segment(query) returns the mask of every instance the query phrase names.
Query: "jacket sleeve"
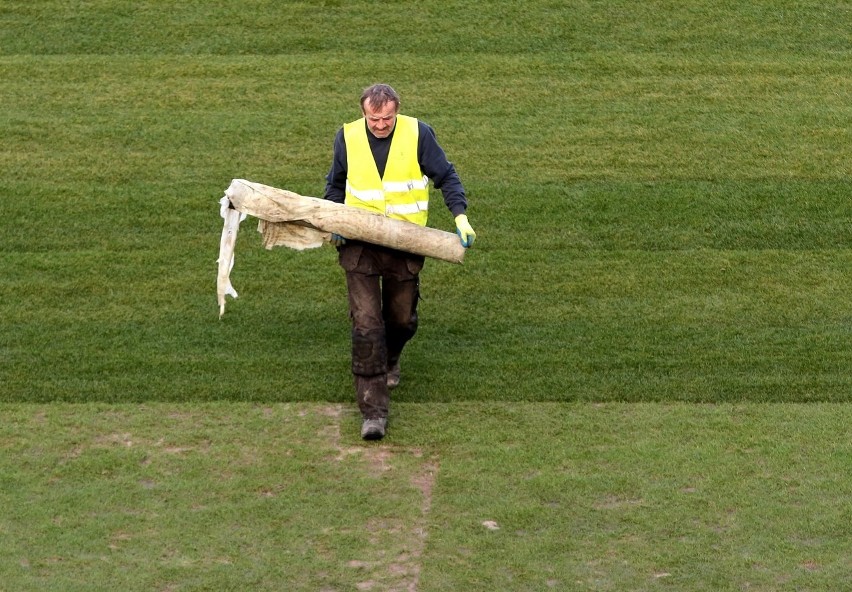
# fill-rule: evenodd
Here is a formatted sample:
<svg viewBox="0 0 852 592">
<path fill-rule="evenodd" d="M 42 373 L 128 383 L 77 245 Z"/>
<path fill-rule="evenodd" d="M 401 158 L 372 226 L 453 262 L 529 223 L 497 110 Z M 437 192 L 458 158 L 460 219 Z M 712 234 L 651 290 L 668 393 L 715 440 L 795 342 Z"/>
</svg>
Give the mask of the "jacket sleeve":
<svg viewBox="0 0 852 592">
<path fill-rule="evenodd" d="M 345 141 L 342 127 L 335 136 L 333 151 L 333 156 L 330 170 L 326 177 L 326 184 L 324 198 L 337 203 L 344 203 L 346 182 L 348 168 Z"/>
<path fill-rule="evenodd" d="M 454 217 L 465 213 L 468 205 L 464 188 L 455 168 L 452 163 L 448 161 L 445 152 L 438 142 L 433 128 L 421 121 L 419 125 L 418 160 L 423 173 L 431 179 L 436 189 L 441 190 L 446 205 Z"/>
</svg>

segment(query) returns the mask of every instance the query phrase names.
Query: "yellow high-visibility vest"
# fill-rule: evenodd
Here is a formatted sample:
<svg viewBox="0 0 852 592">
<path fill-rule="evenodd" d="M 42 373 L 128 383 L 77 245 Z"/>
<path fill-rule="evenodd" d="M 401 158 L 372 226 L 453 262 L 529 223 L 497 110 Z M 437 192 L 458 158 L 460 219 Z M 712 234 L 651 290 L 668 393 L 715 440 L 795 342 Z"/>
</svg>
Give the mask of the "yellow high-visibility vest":
<svg viewBox="0 0 852 592">
<path fill-rule="evenodd" d="M 427 221 L 429 193 L 427 176 L 423 175 L 417 160 L 418 122 L 416 118 L 398 114 L 384 175 L 381 179 L 369 145 L 364 118 L 344 125 L 344 137 L 346 146 L 348 170 L 345 193 L 345 204 L 375 212 L 391 218 L 399 219 L 425 226 Z"/>
</svg>

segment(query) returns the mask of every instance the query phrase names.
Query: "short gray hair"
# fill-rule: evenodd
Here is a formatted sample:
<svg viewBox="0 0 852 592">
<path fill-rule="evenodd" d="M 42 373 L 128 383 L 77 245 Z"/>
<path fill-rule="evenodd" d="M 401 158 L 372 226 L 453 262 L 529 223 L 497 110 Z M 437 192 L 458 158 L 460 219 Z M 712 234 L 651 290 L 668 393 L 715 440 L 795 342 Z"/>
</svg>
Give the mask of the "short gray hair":
<svg viewBox="0 0 852 592">
<path fill-rule="evenodd" d="M 398 111 L 400 103 L 400 98 L 398 94 L 390 85 L 381 83 L 374 84 L 364 89 L 360 99 L 360 104 L 362 111 L 366 102 L 369 101 L 372 107 L 377 108 L 381 107 L 389 102 L 393 103 Z"/>
</svg>

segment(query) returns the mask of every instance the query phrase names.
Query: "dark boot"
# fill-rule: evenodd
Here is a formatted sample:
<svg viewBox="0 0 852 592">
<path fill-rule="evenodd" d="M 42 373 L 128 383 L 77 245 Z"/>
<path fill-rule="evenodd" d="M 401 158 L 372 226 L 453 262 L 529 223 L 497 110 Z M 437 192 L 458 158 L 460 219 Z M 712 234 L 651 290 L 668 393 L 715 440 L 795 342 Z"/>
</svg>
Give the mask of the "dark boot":
<svg viewBox="0 0 852 592">
<path fill-rule="evenodd" d="M 361 435 L 362 439 L 367 440 L 381 440 L 386 434 L 387 422 L 387 418 L 379 418 L 375 419 L 365 419 L 362 424 Z"/>
</svg>

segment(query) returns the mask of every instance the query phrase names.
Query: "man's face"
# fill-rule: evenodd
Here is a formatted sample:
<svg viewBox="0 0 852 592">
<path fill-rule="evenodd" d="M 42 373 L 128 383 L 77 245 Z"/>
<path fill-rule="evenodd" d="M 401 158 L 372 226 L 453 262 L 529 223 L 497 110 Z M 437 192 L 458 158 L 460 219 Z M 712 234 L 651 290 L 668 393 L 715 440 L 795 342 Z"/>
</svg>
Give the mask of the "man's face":
<svg viewBox="0 0 852 592">
<path fill-rule="evenodd" d="M 363 106 L 363 110 L 369 131 L 377 138 L 384 138 L 388 137 L 394 128 L 397 112 L 397 107 L 393 102 L 389 101 L 375 109 L 372 104 L 368 99 Z"/>
</svg>

